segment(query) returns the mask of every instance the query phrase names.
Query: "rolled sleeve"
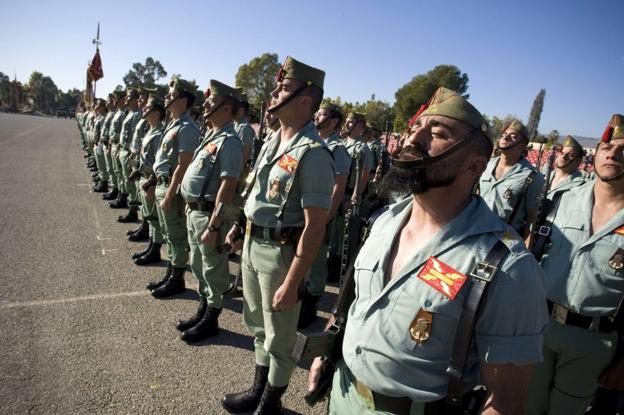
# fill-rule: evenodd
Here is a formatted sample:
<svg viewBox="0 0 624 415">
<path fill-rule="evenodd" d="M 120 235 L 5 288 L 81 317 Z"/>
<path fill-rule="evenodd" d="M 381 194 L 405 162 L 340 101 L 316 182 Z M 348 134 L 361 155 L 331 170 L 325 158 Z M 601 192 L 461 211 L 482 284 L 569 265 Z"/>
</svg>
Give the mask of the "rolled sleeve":
<svg viewBox="0 0 624 415">
<path fill-rule="evenodd" d="M 185 152 L 189 152 L 193 153 L 199 144 L 198 139 L 199 132 L 194 126 L 188 125 L 183 125 L 177 133 L 176 139 L 178 140 L 179 146 L 179 153 Z"/>
<path fill-rule="evenodd" d="M 306 193 L 302 195 L 302 208 L 311 207 L 320 207 L 325 209 L 329 209 L 331 205 L 331 199 L 330 195 L 319 193 Z"/>
<path fill-rule="evenodd" d="M 219 153 L 220 177 L 226 177 L 239 178 L 242 170 L 242 144 L 237 138 L 231 137 L 234 139 L 226 139 Z"/>
<path fill-rule="evenodd" d="M 301 203 L 302 207 L 319 207 L 329 209 L 331 201 L 331 194 L 333 189 L 335 178 L 335 169 L 332 154 L 325 148 L 310 149 L 302 161 L 301 171 L 298 179 L 301 192 Z"/>
</svg>

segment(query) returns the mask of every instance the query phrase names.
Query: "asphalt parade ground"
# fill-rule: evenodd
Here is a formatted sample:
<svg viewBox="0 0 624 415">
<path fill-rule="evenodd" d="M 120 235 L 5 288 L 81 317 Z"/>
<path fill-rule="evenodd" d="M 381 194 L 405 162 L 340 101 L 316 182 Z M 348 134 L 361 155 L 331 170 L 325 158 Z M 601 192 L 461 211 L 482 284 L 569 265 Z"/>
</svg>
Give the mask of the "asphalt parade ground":
<svg viewBox="0 0 624 415">
<path fill-rule="evenodd" d="M 190 271 L 186 273 L 187 289 L 185 294 L 164 300 L 154 299 L 145 288 L 146 283 L 164 276 L 164 264 L 138 268 L 129 257 L 145 246 L 127 241 L 125 232 L 138 224 L 120 224 L 114 219 L 128 211 L 109 209 L 98 193 L 91 192 L 91 174 L 86 168 L 75 120 L 8 114 L 0 115 L 0 414 L 44 413 L 61 414 L 145 414 L 149 413 L 224 414 L 219 401 L 224 394 L 249 388 L 253 379 L 254 363 L 252 340 L 242 320 L 242 298 L 228 300 L 220 319 L 221 335 L 193 345 L 182 342 L 173 323 L 194 313 L 197 303 L 196 284 Z M 309 408 L 303 399 L 308 371 L 304 366 L 297 368 L 283 401 L 290 414 L 324 414 L 324 405 Z M 337 290 L 330 287 L 319 306 L 327 312 Z M 309 330 L 321 330 L 325 320 L 319 319 Z"/>
</svg>

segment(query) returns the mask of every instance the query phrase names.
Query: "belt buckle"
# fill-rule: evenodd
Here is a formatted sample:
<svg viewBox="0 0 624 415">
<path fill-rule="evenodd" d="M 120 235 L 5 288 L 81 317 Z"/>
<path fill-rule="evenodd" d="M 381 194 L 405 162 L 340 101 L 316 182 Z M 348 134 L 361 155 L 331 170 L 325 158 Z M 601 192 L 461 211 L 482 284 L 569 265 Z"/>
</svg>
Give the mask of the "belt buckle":
<svg viewBox="0 0 624 415">
<path fill-rule="evenodd" d="M 551 314 L 551 315 L 553 319 L 561 324 L 565 325 L 568 313 L 568 310 L 564 307 L 561 306 L 557 304 L 553 304 L 553 308 Z"/>
<path fill-rule="evenodd" d="M 551 227 L 549 226 L 541 225 L 538 231 L 538 233 L 539 235 L 544 236 L 549 236 L 551 231 Z"/>
<path fill-rule="evenodd" d="M 375 410 L 375 405 L 372 390 L 358 380 L 356 380 L 356 390 L 363 400 L 366 406 L 371 410 Z"/>
</svg>

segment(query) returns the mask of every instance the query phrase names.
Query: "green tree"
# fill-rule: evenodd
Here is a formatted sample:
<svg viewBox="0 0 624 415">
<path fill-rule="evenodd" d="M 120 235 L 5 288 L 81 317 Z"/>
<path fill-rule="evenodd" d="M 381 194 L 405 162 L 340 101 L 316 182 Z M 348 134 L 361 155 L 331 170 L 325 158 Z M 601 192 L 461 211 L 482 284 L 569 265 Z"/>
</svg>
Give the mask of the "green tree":
<svg viewBox="0 0 624 415">
<path fill-rule="evenodd" d="M 395 126 L 395 131 L 399 131 L 407 125 L 407 121 L 417 112 L 421 105 L 425 104 L 438 87 L 442 86 L 451 89 L 468 98 L 468 94 L 465 94 L 468 88 L 468 75 L 460 71 L 460 69 L 453 65 L 439 65 L 423 75 L 417 75 L 410 81 L 397 90 L 395 94 L 396 101 L 394 107 L 394 112 L 396 113 Z"/>
<path fill-rule="evenodd" d="M 529 139 L 534 139 L 538 134 L 538 126 L 541 118 L 541 114 L 543 110 L 544 101 L 546 90 L 542 88 L 534 100 L 531 110 L 528 123 L 527 128 L 529 132 Z"/>
<path fill-rule="evenodd" d="M 503 118 L 496 116 L 489 117 L 484 114 L 484 116 L 488 121 L 490 125 L 491 134 L 495 141 L 498 141 L 503 131 L 503 127 L 512 121 L 515 117 L 509 114 Z"/>
<path fill-rule="evenodd" d="M 162 78 L 167 76 L 167 72 L 159 61 L 154 59 L 151 57 L 147 57 L 144 64 L 137 62 L 132 65 L 132 69 L 123 77 L 123 81 L 126 87 L 134 87 L 132 88 L 143 87 L 152 88 L 156 87 L 157 81 Z"/>
<path fill-rule="evenodd" d="M 555 129 L 550 132 L 546 138 L 546 145 L 551 146 L 558 143 L 560 138 L 560 133 Z"/>
<path fill-rule="evenodd" d="M 10 100 L 12 92 L 12 85 L 9 76 L 1 72 L 0 73 L 0 101 L 7 104 Z"/>
<path fill-rule="evenodd" d="M 59 90 L 53 81 L 49 76 L 45 76 L 40 72 L 34 71 L 31 75 L 27 84 L 27 88 L 28 94 L 33 101 L 33 105 L 34 109 L 48 114 L 54 112 L 56 108 L 56 104 L 55 100 Z"/>
<path fill-rule="evenodd" d="M 242 88 L 247 95 L 250 103 L 254 108 L 258 108 L 269 100 L 271 92 L 275 87 L 275 77 L 281 66 L 278 60 L 278 55 L 273 53 L 265 53 L 260 56 L 254 58 L 248 63 L 241 65 L 238 70 L 235 78 L 237 86 Z"/>
</svg>

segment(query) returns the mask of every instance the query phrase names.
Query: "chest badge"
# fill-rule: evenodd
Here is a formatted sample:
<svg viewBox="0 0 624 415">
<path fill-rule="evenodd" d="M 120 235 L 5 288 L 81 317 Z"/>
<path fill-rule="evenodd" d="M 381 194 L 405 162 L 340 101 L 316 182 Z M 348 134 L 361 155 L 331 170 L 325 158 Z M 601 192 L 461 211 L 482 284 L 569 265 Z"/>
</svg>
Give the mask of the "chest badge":
<svg viewBox="0 0 624 415">
<path fill-rule="evenodd" d="M 280 181 L 279 179 L 275 179 L 271 185 L 270 189 L 269 190 L 269 197 L 272 199 L 277 199 L 279 196 Z"/>
<path fill-rule="evenodd" d="M 613 255 L 610 259 L 608 263 L 611 268 L 615 270 L 621 270 L 624 266 L 624 250 L 620 249 L 618 249 Z"/>
<path fill-rule="evenodd" d="M 205 160 L 204 158 L 199 158 L 196 164 L 196 168 L 198 172 L 202 170 L 204 166 Z"/>
<path fill-rule="evenodd" d="M 454 300 L 467 278 L 463 274 L 431 255 L 425 265 L 418 274 L 417 277 L 451 300 Z"/>
<path fill-rule="evenodd" d="M 298 162 L 298 160 L 286 154 L 285 154 L 279 159 L 278 166 L 281 168 L 287 171 L 288 173 L 293 174 L 297 166 Z"/>
<path fill-rule="evenodd" d="M 410 325 L 409 332 L 411 339 L 415 341 L 419 344 L 429 339 L 432 326 L 432 314 L 424 309 L 420 309 L 416 316 Z"/>
<path fill-rule="evenodd" d="M 512 193 L 510 189 L 508 189 L 504 192 L 503 197 L 505 199 L 510 199 L 512 195 Z"/>
<path fill-rule="evenodd" d="M 162 147 L 163 152 L 167 152 L 169 148 L 168 144 L 167 142 L 163 142 Z"/>
</svg>

